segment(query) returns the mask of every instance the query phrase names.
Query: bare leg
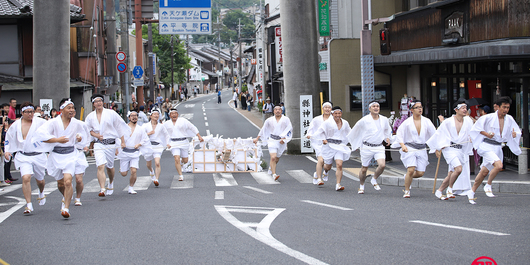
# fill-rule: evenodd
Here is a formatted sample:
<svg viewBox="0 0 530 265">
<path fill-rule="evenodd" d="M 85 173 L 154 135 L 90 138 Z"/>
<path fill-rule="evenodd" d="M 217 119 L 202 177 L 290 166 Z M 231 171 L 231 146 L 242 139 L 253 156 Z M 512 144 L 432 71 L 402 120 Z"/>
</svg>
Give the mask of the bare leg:
<svg viewBox="0 0 530 265">
<path fill-rule="evenodd" d="M 31 184 L 30 179 L 31 181 L 31 175 L 27 174 L 29 175 L 26 175 L 22 176 L 22 182 L 23 182 L 22 186 L 22 190 L 27 203 L 31 203 Z M 3 163 L 3 162 L 4 161 L 0 162 Z"/>
<path fill-rule="evenodd" d="M 495 161 L 493 165 L 494 167 L 491 171 L 488 178 L 487 184 L 490 185 L 492 184 L 492 182 L 500 171 L 501 171 L 503 167 L 503 163 L 499 160 L 497 161 Z"/>
<path fill-rule="evenodd" d="M 64 188 L 63 194 L 65 202 L 65 209 L 69 209 L 70 204 L 73 193 L 72 180 L 72 175 L 70 174 L 64 174 L 63 180 Z"/>
<path fill-rule="evenodd" d="M 152 166 L 152 160 L 150 161 L 146 161 L 146 165 L 150 173 L 151 172 L 153 171 Z"/>
<path fill-rule="evenodd" d="M 324 164 L 324 161 L 322 157 L 320 155 L 318 158 L 317 156 L 318 161 L 316 167 L 316 172 L 318 179 L 318 180 L 322 180 L 322 172 Z M 331 169 L 329 169 L 325 171 L 329 171 Z"/>
<path fill-rule="evenodd" d="M 407 172 L 405 178 L 405 190 L 408 191 L 410 190 L 411 183 L 412 183 L 413 176 L 415 172 L 416 167 L 414 166 L 412 166 L 407 168 Z"/>
<path fill-rule="evenodd" d="M 129 184 L 130 187 L 133 187 L 137 179 L 137 169 L 133 167 L 131 169 L 131 174 Z"/>
<path fill-rule="evenodd" d="M 113 183 L 114 180 L 115 170 L 114 168 L 107 168 L 107 172 L 109 179 L 109 183 Z"/>
<path fill-rule="evenodd" d="M 480 171 L 477 175 L 474 182 L 472 189 L 472 192 L 476 192 L 476 191 L 478 188 L 482 183 L 485 177 L 489 172 L 489 171 L 486 167 L 482 167 Z"/>
<path fill-rule="evenodd" d="M 456 181 L 459 175 L 461 174 L 462 170 L 462 166 L 457 166 L 459 167 L 455 167 L 453 172 L 450 177 L 449 187 L 452 189 L 454 184 Z"/>
<path fill-rule="evenodd" d="M 447 176 L 444 179 L 441 185 L 438 190 L 438 191 L 442 192 L 444 190 L 449 186 L 450 178 L 452 174 L 452 171 L 449 171 Z"/>
<path fill-rule="evenodd" d="M 181 161 L 180 157 L 179 155 L 175 155 L 174 158 L 175 167 L 179 176 L 182 175 L 182 169 L 180 161 Z"/>
<path fill-rule="evenodd" d="M 77 174 L 75 175 L 76 179 L 76 198 L 79 199 L 80 199 L 82 192 L 84 188 L 83 179 L 83 175 L 85 174 Z"/>
<path fill-rule="evenodd" d="M 154 158 L 155 162 L 155 172 L 156 178 L 158 181 L 161 171 L 161 169 L 160 158 Z"/>
<path fill-rule="evenodd" d="M 343 173 L 343 161 L 341 160 L 336 160 L 336 178 L 337 184 L 340 184 L 341 182 L 342 177 Z"/>
<path fill-rule="evenodd" d="M 366 175 L 368 168 L 369 167 L 366 167 L 362 166 L 359 174 L 360 184 L 360 185 L 364 185 L 366 179 Z"/>
<path fill-rule="evenodd" d="M 99 184 L 101 189 L 104 189 L 105 187 L 106 178 L 105 173 L 105 169 L 106 165 L 104 164 L 97 167 L 97 176 Z"/>
<path fill-rule="evenodd" d="M 382 174 L 384 170 L 386 165 L 385 163 L 385 159 L 383 158 L 384 159 L 379 159 L 377 160 L 378 166 L 373 177 L 376 179 Z"/>
<path fill-rule="evenodd" d="M 271 170 L 273 174 L 276 174 L 276 167 L 279 160 L 279 158 L 277 158 L 277 154 L 275 153 L 270 153 L 270 164 Z"/>
</svg>

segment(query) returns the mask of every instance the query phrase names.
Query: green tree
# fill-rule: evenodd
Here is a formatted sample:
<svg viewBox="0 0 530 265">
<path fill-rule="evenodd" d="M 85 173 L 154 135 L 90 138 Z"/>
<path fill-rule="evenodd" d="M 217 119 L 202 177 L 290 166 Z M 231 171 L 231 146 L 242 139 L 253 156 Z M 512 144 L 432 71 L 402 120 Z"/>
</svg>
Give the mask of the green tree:
<svg viewBox="0 0 530 265">
<path fill-rule="evenodd" d="M 153 53 L 157 54 L 159 70 L 162 83 L 167 87 L 171 87 L 171 73 L 172 75 L 171 66 L 171 36 L 173 36 L 173 80 L 175 84 L 186 82 L 186 71 L 192 68 L 192 65 L 190 64 L 191 58 L 188 57 L 186 52 L 185 41 L 180 40 L 179 35 L 175 35 L 159 34 L 158 25 L 157 23 L 153 23 L 152 29 L 153 43 Z M 144 39 L 148 39 L 148 25 L 142 25 L 142 36 Z M 134 30 L 132 34 L 135 34 Z"/>
</svg>

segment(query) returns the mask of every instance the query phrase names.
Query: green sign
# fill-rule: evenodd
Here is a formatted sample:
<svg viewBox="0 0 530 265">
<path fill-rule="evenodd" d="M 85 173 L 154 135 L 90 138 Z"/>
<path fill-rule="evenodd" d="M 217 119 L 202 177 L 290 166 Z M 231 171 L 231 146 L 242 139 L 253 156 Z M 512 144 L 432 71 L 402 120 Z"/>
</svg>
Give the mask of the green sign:
<svg viewBox="0 0 530 265">
<path fill-rule="evenodd" d="M 319 30 L 320 36 L 330 36 L 330 32 L 329 13 L 329 0 L 318 0 L 318 2 Z"/>
</svg>

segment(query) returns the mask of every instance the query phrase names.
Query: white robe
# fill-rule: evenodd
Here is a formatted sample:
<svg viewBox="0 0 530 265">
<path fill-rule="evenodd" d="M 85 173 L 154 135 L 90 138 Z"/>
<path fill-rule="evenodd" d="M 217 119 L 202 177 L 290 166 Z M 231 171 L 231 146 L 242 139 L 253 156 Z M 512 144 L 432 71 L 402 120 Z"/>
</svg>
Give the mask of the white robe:
<svg viewBox="0 0 530 265">
<path fill-rule="evenodd" d="M 319 115 L 312 120 L 307 130 L 306 135 L 311 137 L 311 145 L 315 151 L 316 155 L 319 156 L 322 149 L 322 141 L 316 140 L 314 139 L 314 135 L 321 125 L 325 122 L 324 119 L 323 115 Z M 334 118 L 330 115 L 327 120 L 332 119 Z"/>
<path fill-rule="evenodd" d="M 37 130 L 37 136 L 33 138 L 34 143 L 38 143 L 35 141 L 45 141 L 64 136 L 69 139 L 67 143 L 54 143 L 48 145 L 49 149 L 47 151 L 51 153 L 48 158 L 47 165 L 48 174 L 58 179 L 62 178 L 61 174 L 65 174 L 66 173 L 74 175 L 75 166 L 77 161 L 78 150 L 75 147 L 77 142 L 76 137 L 79 133 L 86 145 L 87 138 L 82 136 L 89 130 L 86 128 L 86 124 L 74 118 L 71 119 L 70 122 L 66 128 L 64 128 L 64 124 L 62 120 L 62 115 L 60 115 L 55 118 L 50 120 L 43 126 Z M 73 147 L 73 152 L 65 154 L 60 154 L 52 151 L 54 147 Z"/>
<path fill-rule="evenodd" d="M 126 148 L 133 149 L 137 144 L 141 144 L 139 151 L 131 152 L 125 152 L 120 147 L 118 155 L 118 159 L 122 160 L 125 159 L 132 159 L 140 157 L 140 151 L 145 155 L 151 153 L 151 146 L 149 138 L 145 130 L 142 126 L 136 125 L 135 129 L 131 133 L 131 129 L 124 137 L 125 143 Z"/>
<path fill-rule="evenodd" d="M 421 115 L 421 124 L 420 133 L 418 134 L 417 130 L 415 125 L 413 115 L 404 121 L 399 127 L 396 133 L 395 139 L 391 146 L 393 148 L 397 148 L 401 146 L 400 143 L 408 143 L 419 144 L 423 145 L 430 138 L 435 134 L 436 130 L 435 126 L 432 124 L 431 120 Z M 426 161 L 424 165 L 422 162 L 422 168 L 428 165 L 428 155 L 426 150 L 418 150 L 415 148 L 407 145 L 408 152 L 404 152 L 404 151 L 400 149 L 401 160 L 406 167 L 412 166 L 414 160 L 419 156 L 424 156 Z M 420 166 L 418 161 L 416 166 Z"/>
<path fill-rule="evenodd" d="M 392 130 L 390 127 L 388 120 L 385 116 L 379 115 L 379 120 L 374 120 L 370 113 L 359 120 L 354 126 L 348 135 L 348 139 L 351 145 L 351 149 L 354 151 L 362 147 L 365 141 L 372 144 L 381 144 L 386 138 L 391 139 Z M 381 124 L 378 127 L 376 123 Z"/>
<path fill-rule="evenodd" d="M 89 130 L 102 135 L 104 139 L 116 139 L 121 137 L 125 135 L 129 130 L 127 125 L 125 122 L 115 111 L 107 109 L 103 109 L 101 116 L 101 122 L 98 122 L 97 115 L 96 111 L 91 112 L 86 118 L 85 122 Z"/>
<path fill-rule="evenodd" d="M 275 116 L 268 118 L 263 125 L 258 135 L 263 139 L 262 144 L 263 145 L 267 144 L 269 148 L 278 148 L 278 154 L 282 154 L 286 150 L 287 144 L 292 138 L 292 130 L 293 128 L 289 118 L 282 115 L 279 121 L 277 121 Z M 280 144 L 280 140 L 276 140 L 269 137 L 272 135 L 275 135 L 281 137 L 279 138 L 285 139 L 283 144 Z"/>
<path fill-rule="evenodd" d="M 497 112 L 482 116 L 478 119 L 470 131 L 471 140 L 472 139 L 474 148 L 480 153 L 483 151 L 492 151 L 502 147 L 483 143 L 485 136 L 479 132 L 484 131 L 488 133 L 493 132 L 494 134 L 492 140 L 499 142 L 506 142 L 506 146 L 516 155 L 521 155 L 521 150 L 519 145 L 522 133 L 519 127 L 511 115 L 507 114 L 504 118 L 504 125 L 502 135 L 500 133 L 500 126 Z M 516 137 L 512 137 L 512 131 L 516 131 Z"/>
<path fill-rule="evenodd" d="M 163 125 L 166 129 L 170 137 L 171 138 L 185 138 L 192 137 L 196 136 L 199 132 L 196 126 L 195 126 L 185 118 L 178 118 L 174 124 L 171 119 L 163 123 Z M 171 148 L 189 149 L 189 142 L 186 138 L 185 140 L 176 141 L 170 140 Z"/>
<path fill-rule="evenodd" d="M 156 145 L 151 145 L 151 147 L 154 153 L 162 153 L 166 146 L 170 141 L 170 136 L 168 132 L 166 127 L 161 123 L 158 123 L 155 129 L 155 133 L 148 136 L 151 142 L 156 142 L 160 144 Z M 149 132 L 153 131 L 153 126 L 151 122 L 145 124 L 141 127 L 145 130 L 146 133 L 151 133 Z"/>
<path fill-rule="evenodd" d="M 38 128 L 42 127 L 47 121 L 40 118 L 33 118 L 32 123 L 28 131 L 25 139 L 23 138 L 21 124 L 21 119 L 15 121 L 10 127 L 6 133 L 5 144 L 5 152 L 8 152 L 12 154 L 16 152 L 24 152 L 28 153 L 37 152 L 45 152 L 48 148 L 46 143 L 37 143 L 36 145 L 32 144 L 33 137 L 37 134 L 36 132 Z M 33 157 L 29 156 L 15 156 L 15 167 L 18 171 L 23 163 L 28 163 L 41 168 L 43 171 L 46 166 L 47 157 L 44 153 Z"/>
<path fill-rule="evenodd" d="M 459 133 L 457 132 L 455 122 L 455 116 L 453 115 L 452 117 L 445 119 L 435 133 L 427 142 L 427 143 L 431 149 L 429 153 L 433 153 L 437 150 L 442 150 L 442 152 L 447 164 L 449 164 L 449 171 L 454 170 L 449 163 L 454 159 L 460 159 L 462 166 L 462 172 L 457 179 L 453 186 L 453 191 L 466 191 L 471 189 L 470 178 L 470 173 L 469 156 L 473 154 L 473 146 L 470 140 L 470 132 L 473 125 L 473 121 L 470 117 L 464 116 L 463 123 Z M 462 149 L 450 148 L 451 143 L 462 145 Z"/>
<path fill-rule="evenodd" d="M 339 131 L 338 126 L 334 118 L 330 118 L 321 124 L 313 136 L 314 139 L 322 144 L 322 141 L 330 139 L 342 141 L 340 144 L 332 143 L 328 143 L 327 145 L 323 145 L 322 150 L 322 156 L 328 157 L 333 153 L 337 151 L 343 153 L 345 158 L 350 156 L 351 150 L 346 144 L 348 143 L 348 135 L 351 130 L 348 121 L 342 119 L 342 126 Z"/>
</svg>

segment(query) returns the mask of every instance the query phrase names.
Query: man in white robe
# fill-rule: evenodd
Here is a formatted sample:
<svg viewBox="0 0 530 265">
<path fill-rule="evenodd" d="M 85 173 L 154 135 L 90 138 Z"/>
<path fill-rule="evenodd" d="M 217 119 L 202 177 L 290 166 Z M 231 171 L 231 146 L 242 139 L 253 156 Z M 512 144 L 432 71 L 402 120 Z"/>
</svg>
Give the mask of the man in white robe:
<svg viewBox="0 0 530 265">
<path fill-rule="evenodd" d="M 426 167 L 429 163 L 426 147 L 426 141 L 432 137 L 435 133 L 436 129 L 430 120 L 422 115 L 423 111 L 422 103 L 418 100 L 415 100 L 411 102 L 409 107 L 412 113 L 412 116 L 406 119 L 399 127 L 396 134 L 396 138 L 391 148 L 401 147 L 400 152 L 402 162 L 407 170 L 405 177 L 405 191 L 404 198 L 410 198 L 410 188 L 413 178 L 420 178 L 425 174 Z"/>
<path fill-rule="evenodd" d="M 75 206 L 82 206 L 81 200 L 80 200 L 82 192 L 84 188 L 83 178 L 85 172 L 89 165 L 85 154 L 88 150 L 90 143 L 91 136 L 85 123 L 82 131 L 78 132 L 78 135 L 81 136 L 82 141 L 74 143 L 78 152 L 77 153 L 75 170 L 74 175 L 75 173 L 76 189 Z M 73 121 L 78 119 L 72 118 Z M 74 114 L 75 117 L 75 111 Z"/>
<path fill-rule="evenodd" d="M 114 162 L 116 155 L 116 139 L 120 138 L 123 142 L 123 137 L 127 132 L 129 130 L 127 125 L 121 117 L 114 111 L 103 107 L 103 96 L 99 94 L 94 94 L 91 98 L 95 110 L 88 115 L 85 121 L 92 137 L 95 139 L 94 148 L 94 153 L 97 169 L 97 176 L 100 187 L 100 192 L 98 196 L 103 197 L 106 195 L 111 195 L 113 192 L 113 184 L 115 171 L 114 168 Z M 105 174 L 105 169 L 106 167 L 109 180 L 107 188 L 105 188 L 106 177 Z"/>
<path fill-rule="evenodd" d="M 161 171 L 160 159 L 163 152 L 170 140 L 170 137 L 166 127 L 159 122 L 160 112 L 159 108 L 154 108 L 150 114 L 150 122 L 143 125 L 143 127 L 149 137 L 151 145 L 151 153 L 144 156 L 150 175 L 155 186 L 159 186 L 159 179 Z M 153 170 L 152 165 L 153 159 L 155 162 L 155 170 Z"/>
<path fill-rule="evenodd" d="M 61 114 L 55 118 L 50 120 L 43 126 L 37 130 L 37 136 L 33 138 L 33 144 L 38 146 L 42 142 L 52 144 L 49 149 L 50 153 L 48 157 L 47 166 L 48 174 L 56 179 L 58 190 L 63 194 L 63 199 L 61 209 L 61 215 L 65 218 L 70 218 L 70 213 L 69 208 L 73 193 L 72 181 L 75 171 L 78 150 L 75 147 L 76 142 L 82 142 L 82 137 L 80 133 L 86 130 L 84 123 L 74 118 L 75 112 L 74 103 L 68 98 L 64 98 L 59 102 Z"/>
<path fill-rule="evenodd" d="M 483 157 L 483 161 L 480 171 L 477 175 L 472 189 L 468 193 L 468 199 L 471 204 L 475 204 L 474 194 L 489 172 L 488 182 L 484 187 L 484 191 L 488 197 L 496 197 L 492 192 L 491 185 L 496 176 L 501 170 L 503 166 L 503 156 L 502 145 L 504 142 L 515 155 L 520 155 L 521 151 L 519 144 L 521 136 L 521 130 L 511 115 L 508 114 L 512 102 L 509 97 L 501 97 L 495 102 L 499 109 L 495 112 L 479 118 L 472 128 L 470 134 L 473 144 L 479 155 Z"/>
<path fill-rule="evenodd" d="M 380 104 L 376 101 L 369 102 L 369 109 L 370 113 L 359 120 L 354 126 L 348 136 L 352 151 L 354 151 L 360 148 L 362 167 L 360 173 L 359 173 L 360 185 L 358 192 L 360 194 L 364 194 L 364 184 L 367 177 L 366 174 L 367 170 L 373 157 L 377 162 L 378 166 L 371 180 L 371 183 L 376 191 L 381 189 L 377 182 L 377 178 L 383 173 L 385 166 L 385 149 L 382 143 L 385 140 L 389 145 L 392 132 L 387 118 L 379 114 L 380 110 Z"/>
<path fill-rule="evenodd" d="M 276 106 L 274 109 L 274 116 L 267 119 L 263 125 L 257 137 L 252 141 L 256 144 L 262 136 L 267 141 L 263 141 L 262 145 L 268 144 L 268 146 L 270 157 L 270 166 L 272 174 L 273 179 L 277 181 L 280 176 L 276 174 L 276 168 L 281 156 L 287 147 L 287 143 L 291 140 L 292 136 L 292 125 L 288 117 L 282 115 L 282 110 L 280 106 Z"/>
<path fill-rule="evenodd" d="M 121 145 L 122 147 L 118 154 L 118 158 L 120 161 L 120 172 L 123 177 L 127 176 L 129 170 L 132 172 L 129 180 L 128 193 L 131 194 L 137 194 L 133 187 L 137 179 L 137 170 L 139 167 L 140 147 L 143 147 L 142 152 L 145 153 L 150 153 L 151 145 L 147 134 L 141 126 L 137 125 L 138 119 L 138 114 L 136 111 L 128 112 L 128 118 L 130 122 L 127 124 L 130 129 L 129 133 L 124 136 L 124 141 Z"/>
<path fill-rule="evenodd" d="M 329 119 L 324 122 L 315 133 L 313 137 L 316 141 L 321 140 L 323 145 L 321 153 L 324 161 L 324 170 L 328 171 L 331 170 L 333 159 L 336 164 L 336 191 L 341 191 L 345 189 L 341 184 L 343 170 L 342 166 L 344 161 L 349 160 L 351 152 L 351 149 L 347 146 L 348 140 L 347 136 L 351 130 L 348 122 L 342 118 L 342 110 L 339 106 L 335 106 L 332 111 L 333 119 Z"/>
<path fill-rule="evenodd" d="M 308 129 L 306 133 L 306 137 L 311 140 L 311 145 L 315 151 L 316 156 L 317 160 L 316 170 L 313 175 L 313 184 L 318 185 L 322 185 L 325 183 L 322 181 L 328 181 L 328 170 L 323 172 L 324 160 L 321 154 L 322 146 L 322 141 L 314 139 L 312 137 L 322 124 L 331 117 L 332 104 L 329 102 L 325 102 L 322 106 L 323 114 L 316 117 L 312 120 Z"/>
<path fill-rule="evenodd" d="M 188 162 L 189 151 L 190 147 L 190 143 L 187 138 L 197 136 L 200 142 L 204 141 L 199 132 L 196 126 L 195 126 L 185 118 L 179 118 L 178 112 L 176 108 L 172 108 L 169 113 L 170 119 L 163 124 L 167 131 L 170 136 L 170 142 L 166 145 L 171 151 L 174 158 L 174 161 L 177 172 L 179 175 L 179 181 L 183 181 L 182 166 Z"/>
<path fill-rule="evenodd" d="M 34 105 L 28 102 L 24 102 L 21 106 L 22 117 L 14 122 L 7 131 L 5 141 L 5 152 L 4 156 L 6 160 L 10 160 L 16 151 L 16 155 L 14 161 L 16 170 L 19 170 L 22 177 L 22 190 L 27 203 L 23 214 L 30 214 L 34 211 L 31 199 L 31 177 L 35 178 L 39 191 L 38 199 L 39 205 L 44 205 L 46 201 L 44 193 L 45 182 L 44 177 L 47 158 L 43 148 L 32 145 L 32 139 L 36 134 L 36 130 L 45 124 L 46 120 L 39 118 L 34 118 Z M 2 160 L 0 163 L 4 163 Z"/>
<path fill-rule="evenodd" d="M 455 198 L 454 192 L 458 190 L 458 194 L 470 189 L 469 155 L 473 153 L 472 151 L 473 147 L 470 138 L 469 133 L 473 125 L 473 121 L 467 114 L 467 104 L 463 101 L 457 101 L 454 105 L 455 115 L 449 118 L 445 119 L 437 130 L 433 137 L 428 140 L 427 143 L 431 149 L 431 153 L 435 152 L 438 158 L 442 152 L 448 166 L 450 174 L 444 180 L 442 184 L 434 195 L 439 199 L 444 200 L 451 198 Z M 446 195 L 448 196 L 443 196 L 443 191 L 447 188 Z M 457 180 L 461 181 L 457 184 Z"/>
</svg>

